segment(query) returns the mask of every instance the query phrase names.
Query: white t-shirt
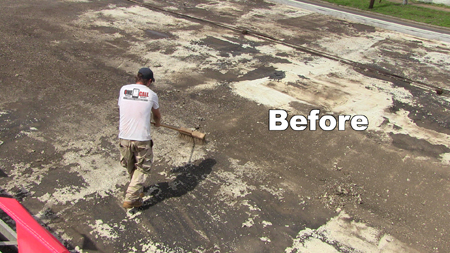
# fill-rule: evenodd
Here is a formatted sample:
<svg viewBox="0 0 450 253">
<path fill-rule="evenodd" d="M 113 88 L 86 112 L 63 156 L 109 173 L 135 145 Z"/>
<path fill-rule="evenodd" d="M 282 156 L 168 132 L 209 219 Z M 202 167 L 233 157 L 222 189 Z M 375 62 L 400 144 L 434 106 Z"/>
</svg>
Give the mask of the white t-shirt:
<svg viewBox="0 0 450 253">
<path fill-rule="evenodd" d="M 130 140 L 143 141 L 147 141 L 151 140 L 150 128 L 151 114 L 152 108 L 157 109 L 159 108 L 159 104 L 157 94 L 144 85 L 138 84 L 128 84 L 121 88 L 118 102 L 120 113 L 119 138 Z"/>
</svg>

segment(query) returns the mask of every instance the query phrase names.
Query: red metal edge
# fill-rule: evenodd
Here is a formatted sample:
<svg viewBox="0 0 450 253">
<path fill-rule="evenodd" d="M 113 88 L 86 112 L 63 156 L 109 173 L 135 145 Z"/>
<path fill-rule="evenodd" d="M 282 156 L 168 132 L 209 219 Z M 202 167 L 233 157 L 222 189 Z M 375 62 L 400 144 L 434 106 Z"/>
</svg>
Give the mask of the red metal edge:
<svg viewBox="0 0 450 253">
<path fill-rule="evenodd" d="M 8 198 L 0 197 L 0 208 L 16 222 L 16 228 L 18 247 L 20 253 L 31 253 L 35 252 L 44 253 L 69 253 L 69 251 L 63 246 L 61 242 L 54 237 L 50 232 L 41 226 L 19 202 L 12 198 Z"/>
</svg>

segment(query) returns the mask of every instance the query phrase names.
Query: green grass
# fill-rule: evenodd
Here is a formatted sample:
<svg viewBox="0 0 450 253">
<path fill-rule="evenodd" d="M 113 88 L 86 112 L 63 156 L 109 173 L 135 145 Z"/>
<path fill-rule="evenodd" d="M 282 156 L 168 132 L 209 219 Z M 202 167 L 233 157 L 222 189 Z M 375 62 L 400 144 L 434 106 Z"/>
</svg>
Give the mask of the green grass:
<svg viewBox="0 0 450 253">
<path fill-rule="evenodd" d="M 403 5 L 399 3 L 390 2 L 386 0 L 382 0 L 381 3 L 377 0 L 375 0 L 374 9 L 368 9 L 370 0 L 325 0 L 325 1 L 336 4 L 360 9 L 396 17 L 415 21 L 433 25 L 446 27 L 450 27 L 450 12 L 432 9 L 418 6 L 410 5 Z M 446 8 L 450 8 L 450 7 L 441 5 L 434 5 Z M 411 3 L 410 0 L 407 2 Z"/>
</svg>

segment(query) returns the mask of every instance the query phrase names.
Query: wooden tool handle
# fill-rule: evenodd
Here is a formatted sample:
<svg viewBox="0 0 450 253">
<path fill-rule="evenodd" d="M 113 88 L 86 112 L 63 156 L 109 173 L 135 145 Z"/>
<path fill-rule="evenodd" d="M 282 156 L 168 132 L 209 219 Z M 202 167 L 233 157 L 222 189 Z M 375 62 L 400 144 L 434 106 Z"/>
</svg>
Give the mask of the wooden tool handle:
<svg viewBox="0 0 450 253">
<path fill-rule="evenodd" d="M 177 130 L 177 131 L 181 129 L 178 127 L 173 126 L 164 124 L 160 124 L 160 126 L 175 130 Z M 155 122 L 151 122 L 151 124 L 155 125 Z"/>
<path fill-rule="evenodd" d="M 182 127 L 177 127 L 169 125 L 164 124 L 160 124 L 160 126 L 168 128 L 174 130 L 178 131 L 180 134 L 188 136 L 199 139 L 203 141 L 204 141 L 205 137 L 205 134 L 197 131 L 192 130 Z M 153 123 L 152 121 L 151 124 L 155 125 L 154 121 Z"/>
</svg>

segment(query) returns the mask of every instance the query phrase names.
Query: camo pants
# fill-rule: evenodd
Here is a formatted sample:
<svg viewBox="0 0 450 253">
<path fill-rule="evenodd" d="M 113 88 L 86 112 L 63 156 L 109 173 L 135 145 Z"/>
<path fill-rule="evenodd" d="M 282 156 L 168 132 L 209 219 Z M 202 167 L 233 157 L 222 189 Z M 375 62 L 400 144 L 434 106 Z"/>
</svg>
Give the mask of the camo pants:
<svg viewBox="0 0 450 253">
<path fill-rule="evenodd" d="M 153 159 L 153 154 L 152 150 L 153 142 L 151 141 L 134 141 L 130 140 L 120 139 L 119 147 L 121 156 L 120 157 L 120 162 L 122 166 L 126 168 L 130 176 L 130 182 L 128 187 L 126 191 L 125 201 L 134 201 L 139 199 L 141 192 L 142 194 L 144 184 L 152 167 Z"/>
</svg>

